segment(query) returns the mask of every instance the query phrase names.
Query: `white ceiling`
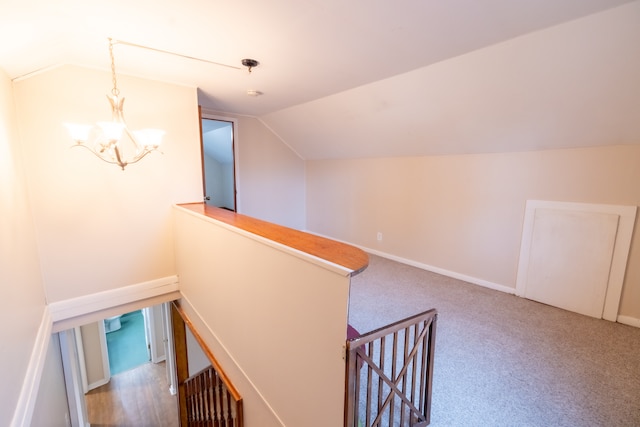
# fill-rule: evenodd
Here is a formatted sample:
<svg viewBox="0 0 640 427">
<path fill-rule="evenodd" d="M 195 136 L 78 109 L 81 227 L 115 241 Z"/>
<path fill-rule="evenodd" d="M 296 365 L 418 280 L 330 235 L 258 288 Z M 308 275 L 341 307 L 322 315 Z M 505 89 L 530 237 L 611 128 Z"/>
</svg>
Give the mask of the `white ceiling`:
<svg viewBox="0 0 640 427">
<path fill-rule="evenodd" d="M 186 0 L 176 1 L 124 0 L 98 1 L 76 0 L 0 0 L 0 66 L 13 80 L 62 63 L 109 69 L 107 37 L 227 65 L 228 67 L 124 45 L 115 47 L 117 72 L 198 87 L 200 103 L 207 109 L 260 117 L 303 157 L 314 158 L 355 155 L 336 151 L 322 152 L 309 148 L 301 138 L 307 137 L 282 125 L 300 114 L 284 114 L 298 106 L 412 71 L 528 33 L 632 2 L 628 0 L 351 0 L 250 0 L 236 1 Z M 242 58 L 256 58 L 260 64 L 250 75 L 240 63 Z M 321 129 L 341 117 L 328 117 L 316 130 L 321 134 Z M 247 89 L 262 91 L 261 97 L 246 96 Z"/>
</svg>

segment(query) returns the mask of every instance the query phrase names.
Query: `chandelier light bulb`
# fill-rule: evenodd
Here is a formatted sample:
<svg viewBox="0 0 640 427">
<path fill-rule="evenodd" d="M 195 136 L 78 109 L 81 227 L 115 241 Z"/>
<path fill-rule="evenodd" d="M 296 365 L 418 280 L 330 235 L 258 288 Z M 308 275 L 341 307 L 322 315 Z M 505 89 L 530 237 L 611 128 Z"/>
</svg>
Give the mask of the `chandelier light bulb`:
<svg viewBox="0 0 640 427">
<path fill-rule="evenodd" d="M 78 144 L 82 144 L 87 142 L 90 133 L 93 127 L 92 125 L 81 124 L 69 123 L 65 123 L 65 124 L 72 139 Z"/>
<path fill-rule="evenodd" d="M 143 146 L 148 147 L 158 147 L 160 144 L 165 133 L 165 131 L 157 129 L 145 129 L 137 131 L 132 131 L 135 137 Z"/>
</svg>

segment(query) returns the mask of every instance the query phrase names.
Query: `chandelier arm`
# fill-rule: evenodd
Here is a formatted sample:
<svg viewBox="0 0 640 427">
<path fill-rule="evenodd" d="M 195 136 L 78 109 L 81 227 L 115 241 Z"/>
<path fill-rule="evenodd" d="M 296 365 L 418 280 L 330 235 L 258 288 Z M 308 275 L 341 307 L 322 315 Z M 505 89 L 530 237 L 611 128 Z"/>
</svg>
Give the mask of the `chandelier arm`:
<svg viewBox="0 0 640 427">
<path fill-rule="evenodd" d="M 139 142 L 134 133 L 125 126 L 124 131 L 130 139 L 134 144 L 138 153 L 134 156 L 134 160 L 128 161 L 128 165 L 134 163 L 138 161 L 147 154 L 154 151 L 157 151 L 163 155 L 162 151 L 158 150 L 159 145 L 146 145 Z M 141 157 L 137 157 L 141 154 L 139 153 L 144 153 Z"/>
<path fill-rule="evenodd" d="M 87 149 L 89 151 L 101 160 L 107 163 L 112 164 L 119 165 L 123 170 L 125 165 L 126 167 L 126 163 L 124 166 L 121 163 L 114 161 L 106 159 L 89 146 L 82 144 L 76 144 L 71 147 L 71 148 L 80 147 Z"/>
<path fill-rule="evenodd" d="M 126 164 L 132 164 L 136 163 L 141 160 L 148 154 L 157 150 L 150 150 L 145 148 L 143 152 L 135 157 Z"/>
</svg>

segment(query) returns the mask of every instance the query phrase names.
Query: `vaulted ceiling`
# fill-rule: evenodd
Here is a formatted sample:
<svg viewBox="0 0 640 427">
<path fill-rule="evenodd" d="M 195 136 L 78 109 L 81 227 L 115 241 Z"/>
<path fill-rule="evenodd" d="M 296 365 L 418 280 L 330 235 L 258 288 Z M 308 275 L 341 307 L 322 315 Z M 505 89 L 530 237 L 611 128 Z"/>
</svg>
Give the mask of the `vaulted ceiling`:
<svg viewBox="0 0 640 427">
<path fill-rule="evenodd" d="M 115 45 L 117 72 L 198 87 L 200 102 L 206 109 L 258 117 L 304 159 L 437 154 L 552 148 L 563 135 L 556 135 L 547 142 L 526 142 L 523 132 L 539 123 L 549 134 L 550 119 L 539 109 L 559 103 L 548 96 L 538 99 L 543 82 L 537 78 L 554 64 L 540 64 L 532 70 L 520 47 L 507 44 L 528 34 L 628 4 L 632 22 L 640 26 L 638 0 L 402 0 L 308 0 L 238 1 L 184 0 L 176 2 L 114 0 L 107 2 L 79 0 L 3 0 L 0 5 L 0 67 L 13 79 L 28 78 L 32 73 L 66 63 L 109 70 L 108 37 L 128 43 Z M 534 84 L 529 94 L 512 93 L 523 81 L 494 72 L 505 58 L 511 58 L 512 73 L 533 73 L 525 77 Z M 525 109 L 532 102 L 541 104 L 526 115 L 536 115 L 519 130 L 519 145 L 513 145 L 514 134 L 507 128 L 520 119 L 513 110 Z M 596 35 L 594 41 L 604 38 L 604 46 L 594 46 L 596 53 L 607 55 L 609 45 L 622 36 Z M 626 127 L 626 133 L 610 140 L 624 143 L 634 140 L 640 133 Z M 261 63 L 250 73 L 241 64 L 243 58 L 254 58 Z M 480 49 L 489 52 L 481 60 L 472 56 Z M 534 39 L 528 42 L 534 54 L 539 50 Z M 501 98 L 500 107 L 492 107 L 493 96 Z M 261 92 L 262 96 L 247 96 L 249 89 Z M 494 86 L 507 79 L 504 92 Z M 600 140 L 605 126 L 594 132 Z M 602 102 L 615 102 L 602 93 Z M 629 89 L 633 95 L 640 93 L 637 86 Z M 568 96 L 580 95 L 580 86 Z M 567 49 L 578 47 L 569 39 Z M 638 35 L 628 28 L 629 38 Z M 606 57 L 595 63 L 614 60 Z M 609 55 L 627 54 L 624 50 Z M 638 58 L 631 57 L 634 68 Z M 576 59 L 580 67 L 584 58 Z"/>
</svg>

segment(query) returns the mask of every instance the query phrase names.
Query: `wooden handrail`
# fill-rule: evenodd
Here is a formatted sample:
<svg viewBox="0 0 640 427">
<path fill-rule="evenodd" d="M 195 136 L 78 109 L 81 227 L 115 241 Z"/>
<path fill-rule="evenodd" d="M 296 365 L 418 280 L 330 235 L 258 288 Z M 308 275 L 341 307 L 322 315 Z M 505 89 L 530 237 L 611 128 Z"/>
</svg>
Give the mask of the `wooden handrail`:
<svg viewBox="0 0 640 427">
<path fill-rule="evenodd" d="M 352 270 L 351 275 L 355 275 L 364 270 L 368 265 L 369 260 L 368 256 L 363 250 L 344 243 L 279 225 L 223 209 L 207 205 L 203 203 L 178 204 L 181 207 L 243 230 L 282 244 L 346 268 Z"/>
<path fill-rule="evenodd" d="M 180 420 L 180 425 L 185 427 L 190 425 L 189 420 L 189 408 L 187 400 L 188 392 L 187 388 L 190 378 L 197 377 L 198 373 L 191 377 L 188 374 L 188 367 L 186 337 L 186 328 L 189 329 L 211 364 L 210 368 L 205 368 L 201 373 L 210 369 L 214 370 L 217 378 L 221 380 L 228 395 L 233 400 L 235 407 L 235 420 L 234 427 L 241 427 L 244 425 L 243 406 L 243 400 L 238 391 L 231 382 L 201 336 L 195 328 L 192 322 L 176 300 L 171 304 L 172 310 L 172 321 L 174 333 L 174 338 L 176 365 L 178 385 L 178 408 Z"/>
<path fill-rule="evenodd" d="M 242 399 L 239 393 L 225 373 L 221 366 L 207 345 L 202 337 L 198 332 L 188 316 L 180 306 L 178 301 L 174 301 L 172 304 L 176 311 L 185 323 L 212 365 L 219 374 L 220 377 L 228 388 L 234 399 L 238 400 Z"/>
</svg>

